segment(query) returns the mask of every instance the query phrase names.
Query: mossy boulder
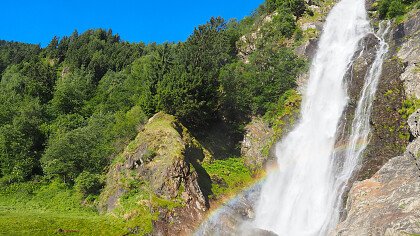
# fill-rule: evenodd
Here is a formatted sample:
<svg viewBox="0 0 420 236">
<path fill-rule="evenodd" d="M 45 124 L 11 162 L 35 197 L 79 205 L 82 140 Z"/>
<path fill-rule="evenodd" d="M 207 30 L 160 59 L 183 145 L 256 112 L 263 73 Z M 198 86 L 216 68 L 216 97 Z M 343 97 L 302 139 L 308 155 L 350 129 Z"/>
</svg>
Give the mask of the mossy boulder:
<svg viewBox="0 0 420 236">
<path fill-rule="evenodd" d="M 110 168 L 108 173 L 106 186 L 100 197 L 100 208 L 104 211 L 112 211 L 120 205 L 121 197 L 128 194 L 138 192 L 138 194 L 148 196 L 140 205 L 153 205 L 150 199 L 160 199 L 166 202 L 165 206 L 180 205 L 190 207 L 200 211 L 205 211 L 208 207 L 208 201 L 207 197 L 211 192 L 211 182 L 209 176 L 201 166 L 202 162 L 211 160 L 212 156 L 190 133 L 175 117 L 164 113 L 158 113 L 150 119 L 134 140 L 126 147 L 125 151 L 116 158 Z"/>
</svg>

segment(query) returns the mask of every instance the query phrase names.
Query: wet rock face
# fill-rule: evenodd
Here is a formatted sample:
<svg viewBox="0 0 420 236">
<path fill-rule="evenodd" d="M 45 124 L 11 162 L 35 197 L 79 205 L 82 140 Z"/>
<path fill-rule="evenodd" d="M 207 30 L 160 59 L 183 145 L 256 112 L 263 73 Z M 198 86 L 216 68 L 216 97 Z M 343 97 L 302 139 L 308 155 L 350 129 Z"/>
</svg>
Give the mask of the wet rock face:
<svg viewBox="0 0 420 236">
<path fill-rule="evenodd" d="M 382 74 L 380 79 L 371 117 L 371 139 L 367 148 L 358 173 L 357 180 L 363 180 L 369 178 L 382 166 L 391 158 L 402 154 L 407 146 L 409 135 L 407 121 L 402 118 L 398 111 L 401 107 L 403 102 L 406 98 L 416 97 L 420 98 L 420 74 L 418 68 L 420 57 L 420 19 L 419 11 L 410 14 L 407 21 L 401 24 L 392 27 L 389 35 L 388 42 L 390 47 L 387 58 L 384 63 Z M 351 80 L 349 80 L 349 94 L 350 100 L 346 116 L 347 123 L 352 120 L 356 103 L 360 95 L 359 94 L 363 85 L 363 79 L 374 56 L 374 49 L 377 41 L 372 34 L 363 40 L 364 49 L 362 54 L 356 59 L 351 72 Z M 345 128 L 348 132 L 349 127 Z"/>
<path fill-rule="evenodd" d="M 358 180 L 363 180 L 371 177 L 376 172 L 391 158 L 402 154 L 408 142 L 408 128 L 406 122 L 401 116 L 398 111 L 401 107 L 405 97 L 403 85 L 398 76 L 403 72 L 403 67 L 396 59 L 384 61 L 382 73 L 378 87 L 371 116 L 371 139 L 363 157 L 361 168 L 358 175 Z"/>
<path fill-rule="evenodd" d="M 346 78 L 348 85 L 348 94 L 350 99 L 349 104 L 349 110 L 354 110 L 360 97 L 360 93 L 364 85 L 365 76 L 370 68 L 370 66 L 374 60 L 376 55 L 377 49 L 379 42 L 378 38 L 373 34 L 369 34 L 361 40 L 360 44 L 359 49 L 355 54 L 354 61 L 351 68 L 347 73 Z"/>
<path fill-rule="evenodd" d="M 339 131 L 338 133 L 340 134 L 335 145 L 339 146 L 348 141 L 349 136 L 351 132 L 351 125 L 354 118 L 355 109 L 356 109 L 358 100 L 360 99 L 362 89 L 364 85 L 366 75 L 371 65 L 375 58 L 379 41 L 377 37 L 373 34 L 368 34 L 360 41 L 359 48 L 354 55 L 353 62 L 350 68 L 347 72 L 345 76 L 347 87 L 347 92 L 349 99 L 348 104 L 344 112 L 343 118 L 340 122 Z"/>
<path fill-rule="evenodd" d="M 315 54 L 317 49 L 318 39 L 316 38 L 314 39 L 309 39 L 309 40 L 305 42 L 300 46 L 295 49 L 295 53 L 299 56 L 304 57 L 310 60 L 312 60 Z M 322 26 L 322 23 L 318 23 L 321 24 Z"/>
<path fill-rule="evenodd" d="M 389 53 L 387 58 L 384 62 L 382 73 L 378 86 L 371 116 L 371 137 L 362 159 L 356 179 L 361 180 L 369 178 L 376 172 L 391 158 L 400 155 L 404 152 L 404 148 L 409 140 L 402 138 L 408 135 L 408 129 L 405 121 L 398 112 L 405 97 L 403 84 L 399 77 L 404 70 L 404 65 L 392 57 Z M 351 131 L 351 126 L 358 100 L 365 82 L 365 77 L 369 70 L 371 65 L 375 58 L 379 41 L 374 34 L 368 34 L 361 42 L 359 51 L 355 53 L 354 63 L 348 72 L 346 77 L 348 86 L 349 103 L 345 111 L 344 118 L 341 125 L 341 130 L 342 136 L 338 139 L 338 143 L 345 143 Z"/>
<path fill-rule="evenodd" d="M 244 235 L 246 236 L 278 236 L 278 235 L 270 231 L 263 230 L 261 229 L 254 229 L 247 234 Z"/>
<path fill-rule="evenodd" d="M 410 131 L 414 138 L 414 140 L 407 146 L 406 155 L 407 155 L 412 158 L 415 163 L 416 166 L 419 171 L 418 175 L 420 179 L 420 109 L 419 109 L 410 116 L 408 120 L 408 123 L 410 127 Z"/>
<path fill-rule="evenodd" d="M 217 210 L 204 222 L 197 228 L 196 235 L 205 236 L 223 235 L 224 236 L 236 236 L 240 235 L 247 236 L 275 236 L 276 234 L 263 230 L 252 228 L 252 221 L 255 216 L 255 205 L 258 201 L 260 195 L 262 183 L 255 185 L 239 194 L 234 198 L 224 204 L 221 208 Z"/>
<path fill-rule="evenodd" d="M 355 236 L 364 235 L 380 236 L 385 235 L 407 235 L 420 233 L 420 183 L 419 170 L 415 165 L 413 159 L 406 155 L 392 159 L 379 171 L 371 178 L 354 184 L 349 194 L 349 198 L 347 204 L 348 214 L 346 219 L 340 223 L 332 235 Z"/>
</svg>

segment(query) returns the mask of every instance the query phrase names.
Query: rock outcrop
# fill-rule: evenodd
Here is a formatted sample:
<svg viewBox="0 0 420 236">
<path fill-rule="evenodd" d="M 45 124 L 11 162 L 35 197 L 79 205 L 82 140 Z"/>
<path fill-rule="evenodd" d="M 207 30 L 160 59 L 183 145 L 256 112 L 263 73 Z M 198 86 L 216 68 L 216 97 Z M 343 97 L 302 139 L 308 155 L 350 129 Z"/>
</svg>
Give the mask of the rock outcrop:
<svg viewBox="0 0 420 236">
<path fill-rule="evenodd" d="M 252 170 L 261 169 L 270 157 L 269 146 L 272 142 L 272 139 L 274 135 L 273 129 L 269 127 L 267 123 L 263 121 L 263 119 L 259 117 L 255 117 L 245 128 L 246 132 L 242 144 L 241 149 L 241 153 L 245 160 L 245 164 Z"/>
<path fill-rule="evenodd" d="M 398 27 L 395 33 L 398 37 L 397 44 L 399 48 L 397 55 L 402 61 L 406 66 L 405 71 L 401 74 L 400 78 L 404 83 L 405 92 L 409 98 L 413 97 L 420 98 L 420 10 L 415 10 L 406 17 L 409 19 Z"/>
<path fill-rule="evenodd" d="M 411 131 L 416 139 L 408 146 L 406 151 L 403 156 L 396 157 L 392 159 L 381 168 L 372 178 L 359 182 L 355 183 L 350 191 L 346 207 L 347 211 L 347 216 L 344 221 L 339 224 L 333 235 L 373 235 L 416 235 L 420 233 L 420 161 L 418 154 L 420 147 L 420 138 L 417 132 L 417 126 L 411 126 Z M 417 114 L 420 110 L 409 118 L 420 123 L 420 118 Z"/>
<path fill-rule="evenodd" d="M 163 113 L 159 113 L 152 117 L 140 132 L 136 138 L 114 162 L 109 171 L 106 186 L 100 198 L 101 208 L 105 211 L 112 212 L 119 207 L 120 199 L 126 194 L 148 194 L 150 199 L 157 198 L 174 205 L 183 205 L 178 209 L 169 209 L 144 199 L 140 205 L 153 206 L 159 208 L 151 211 L 160 213 L 154 223 L 154 230 L 156 234 L 177 234 L 186 228 L 195 226 L 193 222 L 199 219 L 209 206 L 207 197 L 211 192 L 211 180 L 205 170 L 201 167 L 200 163 L 211 158 L 209 152 L 205 149 L 201 145 L 175 117 Z M 188 227 L 181 226 L 182 221 L 189 221 Z M 182 229 L 175 227 L 167 228 L 172 224 L 179 224 Z M 127 211 L 125 215 L 136 214 Z M 125 208 L 120 210 L 124 212 Z"/>
<path fill-rule="evenodd" d="M 349 198 L 347 204 L 348 215 L 345 221 L 340 223 L 333 235 L 375 236 L 390 235 L 407 235 L 420 233 L 420 171 L 416 166 L 414 160 L 408 155 L 404 155 L 392 159 L 371 178 L 354 184 L 349 194 Z"/>
<path fill-rule="evenodd" d="M 411 114 L 408 120 L 408 124 L 413 135 L 413 136 L 417 137 L 420 136 L 420 110 L 418 110 Z"/>
</svg>

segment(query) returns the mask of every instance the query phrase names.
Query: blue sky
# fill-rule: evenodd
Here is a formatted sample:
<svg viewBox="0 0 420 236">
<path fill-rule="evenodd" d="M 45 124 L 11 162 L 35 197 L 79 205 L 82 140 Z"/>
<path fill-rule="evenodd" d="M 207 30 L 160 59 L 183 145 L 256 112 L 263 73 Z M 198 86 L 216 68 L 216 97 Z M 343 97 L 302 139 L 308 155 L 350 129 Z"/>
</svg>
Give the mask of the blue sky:
<svg viewBox="0 0 420 236">
<path fill-rule="evenodd" d="M 97 0 L 58 0 L 54 1 L 38 0 L 2 0 L 0 11 L 0 39 L 40 44 L 45 47 L 54 35 L 60 36 L 69 35 L 76 29 L 80 33 L 91 28 L 99 28 L 112 29 L 114 33 L 118 33 L 123 40 L 134 42 L 149 42 L 184 41 L 197 25 L 205 23 L 212 16 L 221 16 L 226 19 L 234 18 L 239 19 L 251 14 L 264 0 L 164 0 L 157 1 L 153 0 L 127 0 L 113 1 L 105 0 L 101 1 Z"/>
</svg>

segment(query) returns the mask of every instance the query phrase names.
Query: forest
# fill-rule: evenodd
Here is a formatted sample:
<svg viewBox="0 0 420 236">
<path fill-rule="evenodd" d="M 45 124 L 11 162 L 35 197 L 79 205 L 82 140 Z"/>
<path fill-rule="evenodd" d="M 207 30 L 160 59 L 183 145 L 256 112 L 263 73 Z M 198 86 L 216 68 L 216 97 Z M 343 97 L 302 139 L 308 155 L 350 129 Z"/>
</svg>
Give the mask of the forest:
<svg viewBox="0 0 420 236">
<path fill-rule="evenodd" d="M 174 115 L 192 129 L 202 129 L 210 123 L 222 120 L 240 129 L 241 125 L 254 115 L 263 115 L 274 106 L 283 93 L 295 87 L 295 78 L 306 66 L 305 61 L 297 57 L 291 49 L 281 44 L 295 37 L 299 37 L 294 18 L 304 13 L 304 1 L 290 1 L 290 7 L 282 7 L 282 13 L 275 17 L 270 26 L 282 34 L 270 35 L 273 29 L 267 29 L 267 37 L 259 42 L 261 50 L 256 50 L 249 58 L 249 63 L 244 63 L 237 55 L 236 45 L 242 35 L 252 27 L 252 22 L 265 11 L 273 11 L 276 7 L 274 2 L 263 6 L 252 16 L 242 21 L 226 21 L 220 17 L 212 18 L 205 24 L 197 27 L 185 42 L 157 44 L 130 43 L 124 41 L 110 30 L 96 29 L 79 34 L 76 30 L 70 37 L 53 38 L 47 47 L 4 41 L 0 42 L 0 71 L 2 76 L 0 98 L 0 180 L 1 185 L 37 179 L 50 180 L 57 178 L 71 185 L 80 185 L 98 178 L 103 174 L 113 155 L 119 152 L 124 145 L 135 136 L 137 127 L 159 110 Z"/>
</svg>

